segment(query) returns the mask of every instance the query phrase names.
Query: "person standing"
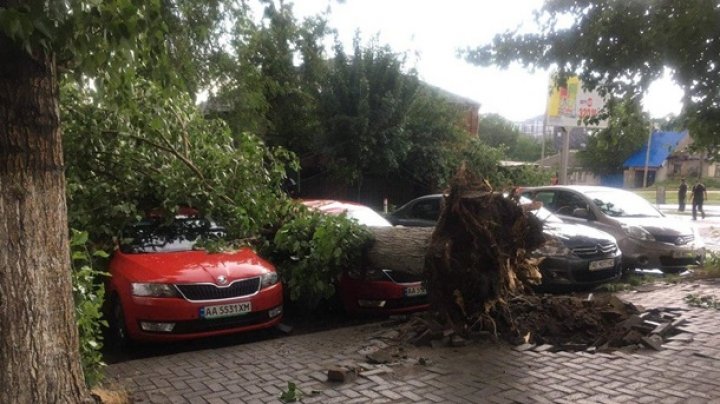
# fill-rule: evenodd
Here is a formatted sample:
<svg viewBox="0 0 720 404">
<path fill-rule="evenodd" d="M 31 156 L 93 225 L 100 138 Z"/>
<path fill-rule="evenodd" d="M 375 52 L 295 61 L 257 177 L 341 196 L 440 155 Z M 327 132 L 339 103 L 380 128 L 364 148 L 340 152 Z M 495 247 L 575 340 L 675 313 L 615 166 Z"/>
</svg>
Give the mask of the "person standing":
<svg viewBox="0 0 720 404">
<path fill-rule="evenodd" d="M 703 219 L 705 218 L 705 214 L 703 209 L 703 205 L 704 201 L 707 197 L 706 187 L 701 182 L 697 182 L 692 189 L 692 208 L 693 220 L 697 220 L 697 211 L 699 210 Z"/>
<path fill-rule="evenodd" d="M 681 181 L 678 192 L 678 200 L 679 206 L 678 210 L 683 213 L 685 210 L 686 203 L 686 199 L 688 188 L 685 178 L 682 178 Z"/>
</svg>

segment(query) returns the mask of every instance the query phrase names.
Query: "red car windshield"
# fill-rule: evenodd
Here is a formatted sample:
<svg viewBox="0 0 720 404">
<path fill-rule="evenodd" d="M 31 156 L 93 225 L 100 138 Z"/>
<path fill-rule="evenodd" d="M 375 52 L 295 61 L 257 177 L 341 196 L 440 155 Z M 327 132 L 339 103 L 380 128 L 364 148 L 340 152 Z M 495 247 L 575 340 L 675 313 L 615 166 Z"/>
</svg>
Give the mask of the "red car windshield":
<svg viewBox="0 0 720 404">
<path fill-rule="evenodd" d="M 200 218 L 177 218 L 169 223 L 159 220 L 151 220 L 143 221 L 131 226 L 124 231 L 120 250 L 125 253 L 145 253 L 190 251 L 196 249 L 196 244 L 202 240 L 214 240 L 225 237 L 225 230 L 211 221 Z"/>
</svg>

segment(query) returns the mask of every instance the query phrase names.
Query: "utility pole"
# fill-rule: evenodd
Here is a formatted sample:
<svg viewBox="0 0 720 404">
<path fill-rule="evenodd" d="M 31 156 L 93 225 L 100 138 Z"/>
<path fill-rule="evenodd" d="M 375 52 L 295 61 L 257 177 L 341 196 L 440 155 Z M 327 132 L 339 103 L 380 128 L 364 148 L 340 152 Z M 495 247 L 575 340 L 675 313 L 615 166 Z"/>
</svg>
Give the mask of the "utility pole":
<svg viewBox="0 0 720 404">
<path fill-rule="evenodd" d="M 644 168 L 643 184 L 643 188 L 646 188 L 647 186 L 648 169 L 650 154 L 650 150 L 652 139 L 653 129 L 652 125 L 651 125 L 648 137 L 647 147 Z"/>
<path fill-rule="evenodd" d="M 566 127 L 561 127 L 562 135 L 562 142 L 560 167 L 559 180 L 559 185 L 568 185 L 568 180 L 567 176 L 569 161 L 569 147 L 570 133 Z"/>
</svg>

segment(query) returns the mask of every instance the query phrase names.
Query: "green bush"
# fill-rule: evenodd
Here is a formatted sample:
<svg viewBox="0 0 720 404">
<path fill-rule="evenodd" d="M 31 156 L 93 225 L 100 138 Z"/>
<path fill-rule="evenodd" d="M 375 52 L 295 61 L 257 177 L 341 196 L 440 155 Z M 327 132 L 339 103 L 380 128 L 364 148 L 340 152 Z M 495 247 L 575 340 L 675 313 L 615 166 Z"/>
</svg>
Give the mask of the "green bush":
<svg viewBox="0 0 720 404">
<path fill-rule="evenodd" d="M 362 267 L 362 252 L 371 239 L 371 235 L 367 229 L 343 216 L 330 216 L 302 210 L 297 216 L 284 224 L 275 235 L 269 254 L 271 261 L 275 263 L 293 301 L 301 300 L 309 307 L 315 307 L 321 299 L 331 297 L 335 294 L 334 282 L 343 269 L 358 269 Z"/>
<path fill-rule="evenodd" d="M 107 322 L 102 319 L 102 309 L 104 298 L 104 286 L 102 280 L 106 273 L 93 269 L 93 260 L 108 258 L 108 254 L 101 250 L 91 252 L 88 246 L 88 233 L 75 230 L 71 230 L 72 280 L 76 319 L 79 333 L 81 358 L 86 384 L 92 387 L 102 380 L 102 369 L 105 365 L 100 351 L 102 347 L 102 327 L 107 327 Z"/>
</svg>

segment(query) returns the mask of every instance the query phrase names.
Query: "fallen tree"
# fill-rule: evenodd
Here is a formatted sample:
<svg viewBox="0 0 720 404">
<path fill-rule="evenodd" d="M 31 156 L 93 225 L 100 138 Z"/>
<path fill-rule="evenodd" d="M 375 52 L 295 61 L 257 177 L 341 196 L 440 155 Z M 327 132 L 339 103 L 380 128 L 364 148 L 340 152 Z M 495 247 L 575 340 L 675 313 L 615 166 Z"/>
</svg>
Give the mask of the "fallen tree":
<svg viewBox="0 0 720 404">
<path fill-rule="evenodd" d="M 425 259 L 434 227 L 372 227 L 368 229 L 373 233 L 374 241 L 371 247 L 367 252 L 367 258 L 372 268 L 388 269 L 416 274 L 424 274 Z"/>
<path fill-rule="evenodd" d="M 493 318 L 508 312 L 504 307 L 509 298 L 519 293 L 524 293 L 530 285 L 539 283 L 541 278 L 538 267 L 539 261 L 529 256 L 529 252 L 539 247 L 544 241 L 541 222 L 533 215 L 523 211 L 513 194 L 507 196 L 493 191 L 489 184 L 462 168 L 453 180 L 443 211 L 433 233 L 426 257 L 425 272 L 431 305 L 439 314 L 441 319 L 460 331 L 481 327 L 495 326 Z"/>
<path fill-rule="evenodd" d="M 544 243 L 542 223 L 519 205 L 516 196 L 494 192 L 488 183 L 461 169 L 453 181 L 437 225 L 433 228 L 394 228 L 372 229 L 376 239 L 367 256 L 372 266 L 425 274 L 432 310 L 417 317 L 400 328 L 399 339 L 417 344 L 463 345 L 470 339 L 490 337 L 501 338 L 519 346 L 518 350 L 533 349 L 548 350 L 586 350 L 594 352 L 622 347 L 648 347 L 659 351 L 664 340 L 680 332 L 677 327 L 684 322 L 674 308 L 657 309 L 646 312 L 611 295 L 591 296 L 584 300 L 573 296 L 535 296 L 531 286 L 540 282 L 539 260 L 529 254 Z"/>
</svg>

